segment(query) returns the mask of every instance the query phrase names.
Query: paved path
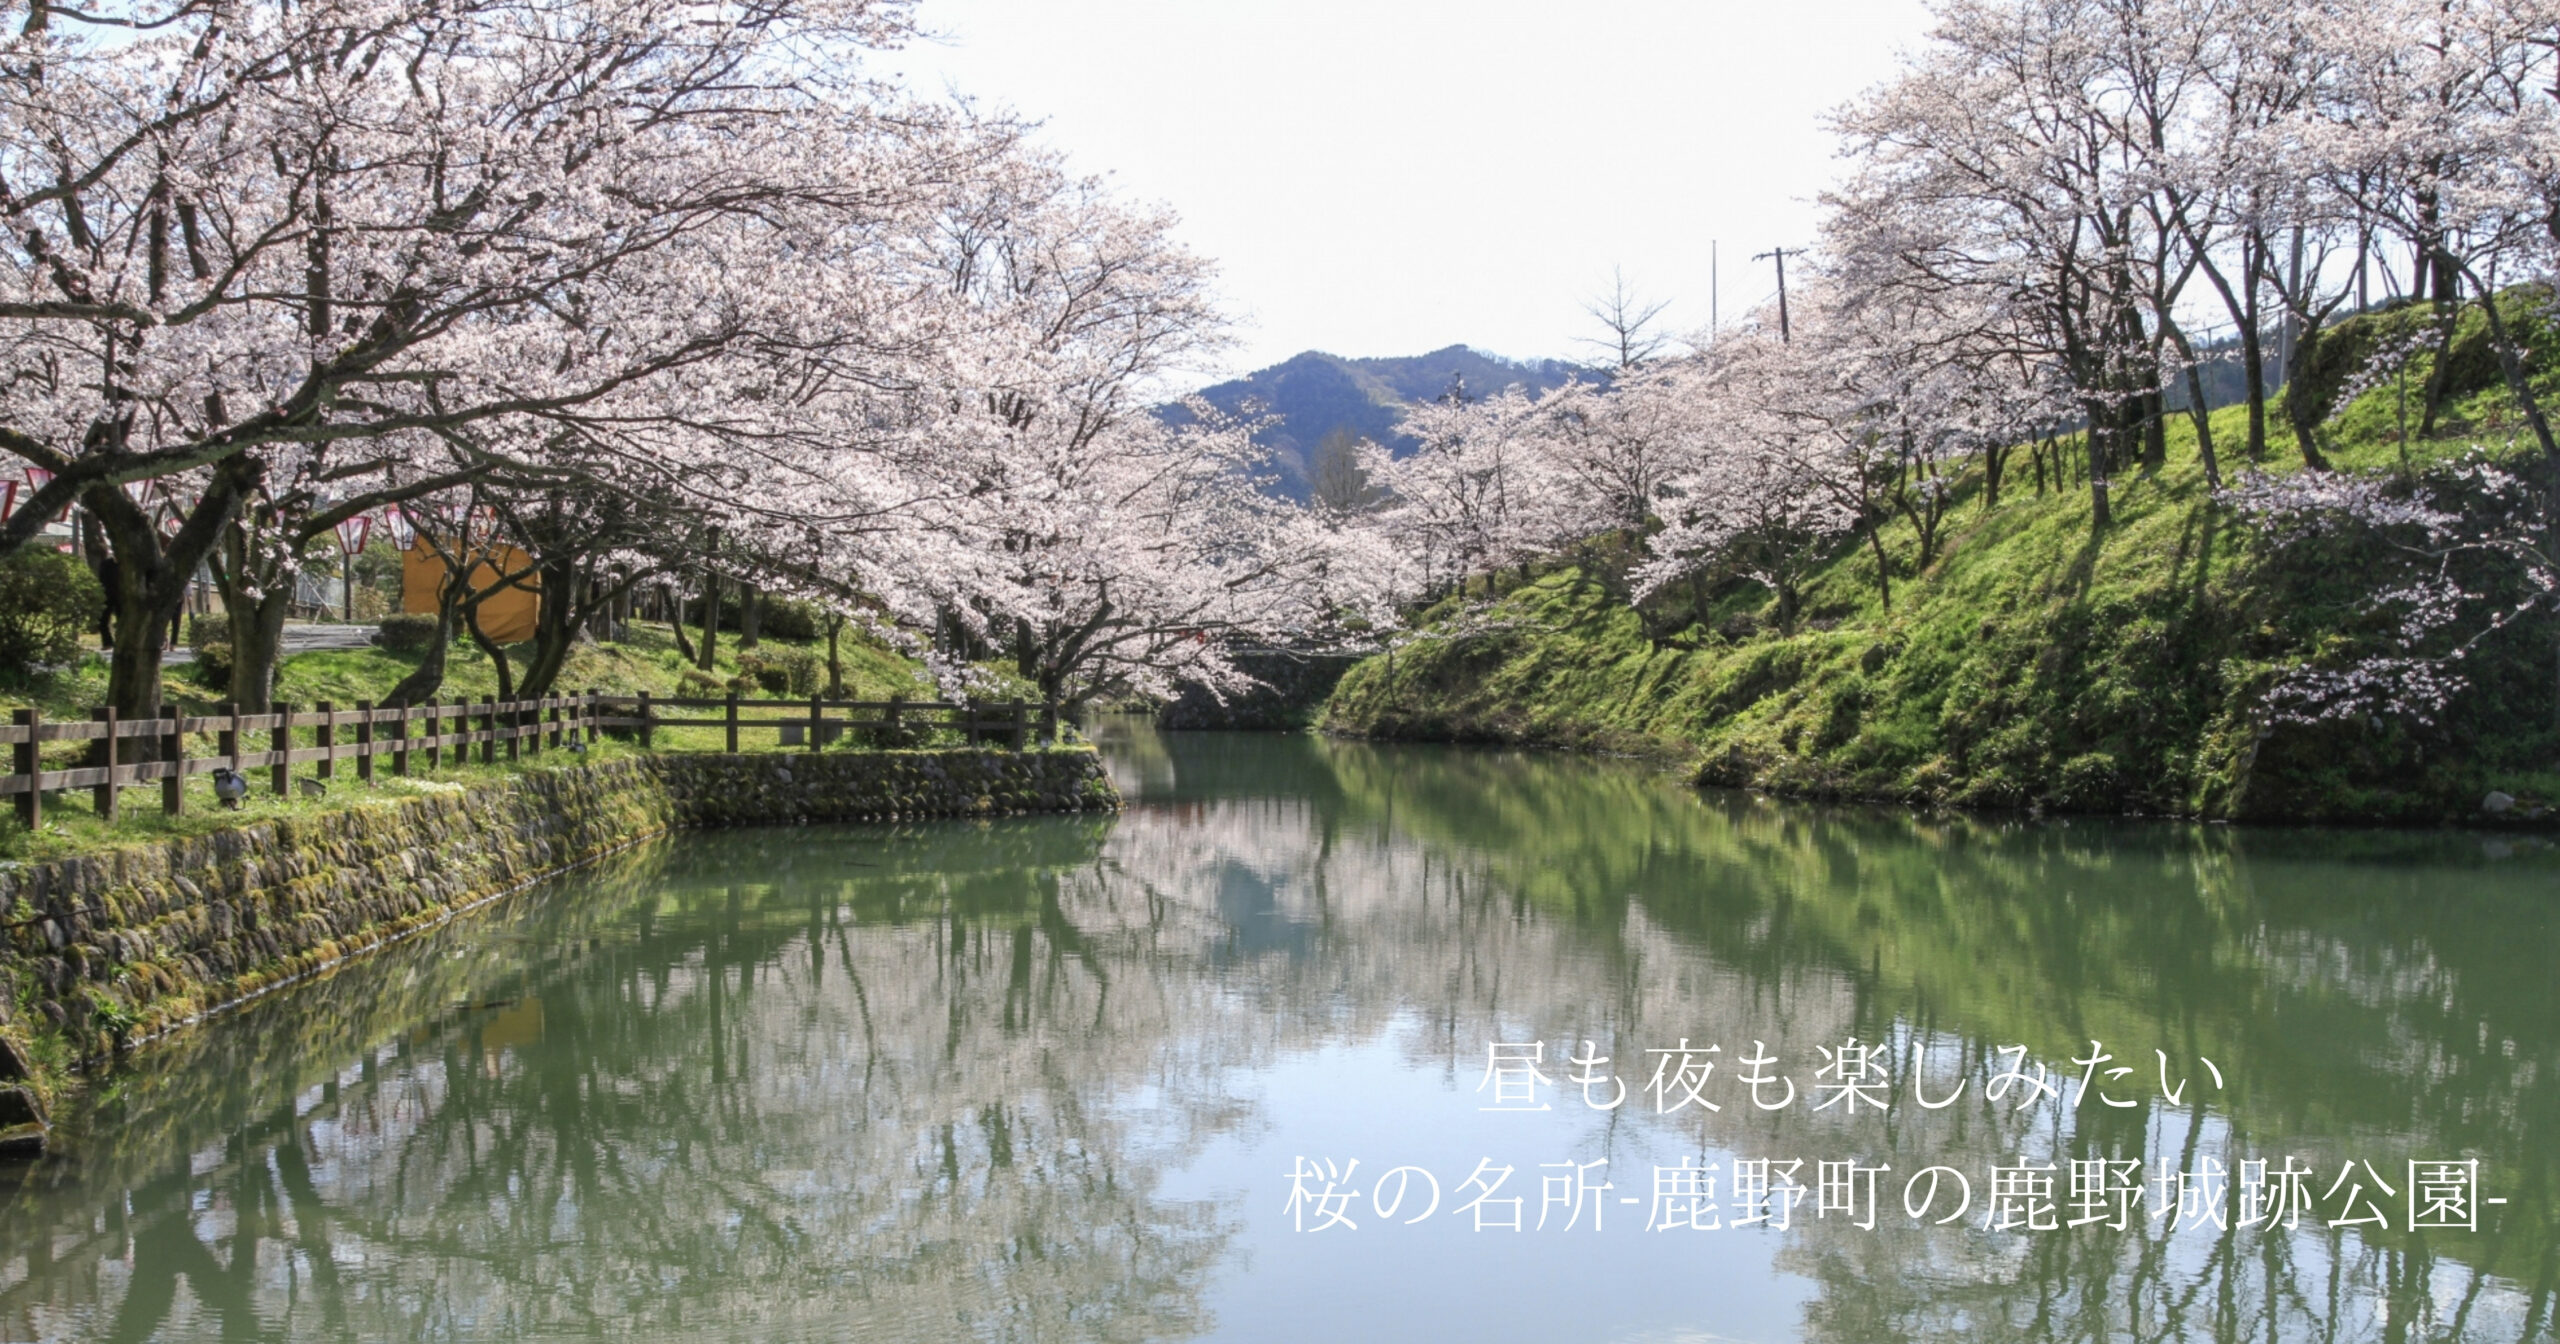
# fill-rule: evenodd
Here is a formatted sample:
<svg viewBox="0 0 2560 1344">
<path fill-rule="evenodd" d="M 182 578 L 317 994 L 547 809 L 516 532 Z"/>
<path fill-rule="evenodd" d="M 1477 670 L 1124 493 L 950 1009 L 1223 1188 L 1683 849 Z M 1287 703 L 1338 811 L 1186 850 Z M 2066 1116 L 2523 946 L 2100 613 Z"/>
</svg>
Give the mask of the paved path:
<svg viewBox="0 0 2560 1344">
<path fill-rule="evenodd" d="M 288 622 L 282 633 L 280 654 L 287 656 L 305 652 L 359 650 L 369 647 L 377 626 L 370 624 L 329 624 Z M 168 665 L 184 665 L 194 660 L 193 651 L 181 646 L 167 650 L 163 662 Z"/>
</svg>

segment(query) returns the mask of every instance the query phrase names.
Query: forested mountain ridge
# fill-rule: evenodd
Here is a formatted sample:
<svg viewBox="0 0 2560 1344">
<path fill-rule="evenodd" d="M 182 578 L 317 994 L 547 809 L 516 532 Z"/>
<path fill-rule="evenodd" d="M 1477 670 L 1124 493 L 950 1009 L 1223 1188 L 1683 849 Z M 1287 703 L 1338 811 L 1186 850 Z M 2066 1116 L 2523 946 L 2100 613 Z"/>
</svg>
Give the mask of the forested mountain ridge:
<svg viewBox="0 0 2560 1344">
<path fill-rule="evenodd" d="M 1271 452 L 1276 491 L 1303 500 L 1309 491 L 1309 470 L 1318 443 L 1337 430 L 1404 452 L 1414 444 L 1400 426 L 1409 407 L 1441 398 L 1456 389 L 1473 398 L 1516 386 L 1534 396 L 1578 378 L 1599 382 L 1601 373 L 1561 360 L 1514 361 L 1460 344 L 1416 356 L 1351 358 L 1310 350 L 1275 365 L 1200 390 L 1196 396 L 1230 415 L 1273 417 L 1255 439 Z M 1177 423 L 1188 417 L 1178 404 L 1164 413 Z"/>
</svg>

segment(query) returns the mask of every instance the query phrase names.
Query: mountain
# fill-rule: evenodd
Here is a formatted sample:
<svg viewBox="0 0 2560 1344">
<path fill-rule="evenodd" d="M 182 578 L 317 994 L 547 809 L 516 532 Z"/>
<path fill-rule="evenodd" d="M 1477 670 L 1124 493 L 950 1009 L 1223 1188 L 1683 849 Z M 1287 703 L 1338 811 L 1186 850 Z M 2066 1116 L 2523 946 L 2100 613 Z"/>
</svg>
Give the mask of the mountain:
<svg viewBox="0 0 2560 1344">
<path fill-rule="evenodd" d="M 1257 433 L 1257 441 L 1272 451 L 1276 491 L 1301 500 L 1307 495 L 1309 460 L 1319 442 L 1336 428 L 1382 444 L 1400 456 L 1417 445 L 1397 432 L 1397 423 L 1407 407 L 1442 397 L 1459 384 L 1470 398 L 1491 395 L 1515 384 L 1535 396 L 1577 377 L 1598 377 L 1593 371 L 1559 360 L 1517 362 L 1458 344 L 1423 355 L 1385 358 L 1347 358 L 1316 351 L 1304 352 L 1284 362 L 1202 390 L 1196 395 L 1229 414 L 1273 416 L 1272 422 Z M 1166 417 L 1180 422 L 1187 414 L 1178 406 L 1165 408 Z"/>
</svg>

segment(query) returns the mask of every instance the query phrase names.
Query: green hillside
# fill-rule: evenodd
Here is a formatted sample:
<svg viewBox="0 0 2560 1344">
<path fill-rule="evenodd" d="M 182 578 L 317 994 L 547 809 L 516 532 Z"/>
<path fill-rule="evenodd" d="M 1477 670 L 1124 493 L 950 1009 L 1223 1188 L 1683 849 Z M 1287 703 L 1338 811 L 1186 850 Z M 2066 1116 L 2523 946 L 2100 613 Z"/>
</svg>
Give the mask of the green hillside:
<svg viewBox="0 0 2560 1344">
<path fill-rule="evenodd" d="M 2018 453 L 1997 507 L 1987 507 L 1978 471 L 1964 477 L 1935 563 L 1915 574 L 1916 539 L 1906 523 L 1885 524 L 1882 542 L 1896 569 L 1890 610 L 1877 593 L 1874 557 L 1862 539 L 1844 542 L 1807 587 L 1805 620 L 1779 632 L 1765 589 L 1736 582 L 1704 592 L 1705 608 L 1640 620 L 1592 571 L 1624 559 L 1597 542 L 1585 564 L 1502 575 L 1466 635 L 1427 637 L 1358 665 L 1339 685 L 1321 721 L 1330 732 L 1384 737 L 1483 740 L 1672 754 L 1690 761 L 1700 783 L 1955 806 L 2262 819 L 2417 821 L 2478 817 L 2490 789 L 2517 799 L 2504 818 L 2522 821 L 2560 800 L 2560 675 L 2549 621 L 2524 621 L 2486 639 L 2462 664 L 2470 686 L 2431 724 L 2400 716 L 2311 724 L 2269 722 L 2264 692 L 2305 655 L 2330 656 L 2371 635 L 2373 578 L 2390 556 L 2345 538 L 2275 549 L 2207 487 L 2188 422 L 2173 418 L 2166 468 L 2117 473 L 2113 529 L 2093 531 L 2084 481 L 2037 482 Z M 2513 465 L 2544 471 L 2468 331 L 2446 370 L 2464 392 L 2405 456 L 2408 471 L 2446 488 L 2454 463 L 2480 447 Z M 2323 448 L 2344 469 L 2399 469 L 2396 408 L 2378 391 L 2349 406 L 2323 429 Z M 2421 315 L 2407 311 L 2354 319 L 2332 337 L 2348 350 Z M 2227 473 L 2239 469 L 2245 410 L 2232 407 L 2211 422 Z M 2272 408 L 2266 471 L 2295 470 L 2300 458 Z M 2517 577 L 2486 569 L 2465 577 L 2492 596 L 2514 597 Z M 1478 578 L 1466 600 L 1483 602 L 1489 581 Z"/>
</svg>

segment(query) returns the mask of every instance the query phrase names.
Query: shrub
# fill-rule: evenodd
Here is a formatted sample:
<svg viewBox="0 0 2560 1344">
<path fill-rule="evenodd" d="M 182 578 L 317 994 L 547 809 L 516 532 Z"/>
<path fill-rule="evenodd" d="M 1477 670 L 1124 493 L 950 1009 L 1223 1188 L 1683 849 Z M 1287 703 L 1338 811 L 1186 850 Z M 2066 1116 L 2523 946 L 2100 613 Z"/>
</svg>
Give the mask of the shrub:
<svg viewBox="0 0 2560 1344">
<path fill-rule="evenodd" d="M 424 654 L 430 650 L 436 637 L 438 622 L 435 616 L 427 614 L 402 614 L 385 617 L 381 621 L 373 641 L 386 651 L 398 654 Z"/>
<path fill-rule="evenodd" d="M 751 683 L 752 688 L 770 696 L 804 697 L 816 692 L 823 669 L 823 661 L 814 653 L 805 649 L 779 647 L 742 655 L 739 659 L 741 678 Z"/>
<path fill-rule="evenodd" d="M 681 674 L 677 683 L 677 695 L 681 698 L 723 698 L 730 690 L 729 683 L 699 669 L 687 668 Z"/>
<path fill-rule="evenodd" d="M 805 601 L 767 596 L 761 601 L 762 609 L 759 619 L 759 638 L 806 641 L 823 638 L 822 610 L 817 604 Z"/>
<path fill-rule="evenodd" d="M 191 617 L 188 626 L 188 646 L 195 656 L 194 667 L 197 680 L 216 688 L 228 688 L 233 663 L 228 614 L 212 613 Z"/>
<path fill-rule="evenodd" d="M 815 653 L 807 649 L 783 648 L 766 655 L 763 661 L 768 669 L 782 674 L 782 685 L 779 692 L 803 698 L 816 692 L 824 671 L 823 660 Z"/>
<path fill-rule="evenodd" d="M 912 749 L 926 745 L 937 733 L 934 726 L 915 718 L 902 718 L 897 724 L 875 723 L 862 730 L 863 737 L 872 748 L 887 750 Z"/>
<path fill-rule="evenodd" d="M 87 565 L 75 557 L 44 547 L 27 547 L 0 561 L 0 668 L 23 674 L 42 665 L 66 663 L 79 655 L 81 634 L 95 626 L 104 608 L 104 594 Z"/>
</svg>

